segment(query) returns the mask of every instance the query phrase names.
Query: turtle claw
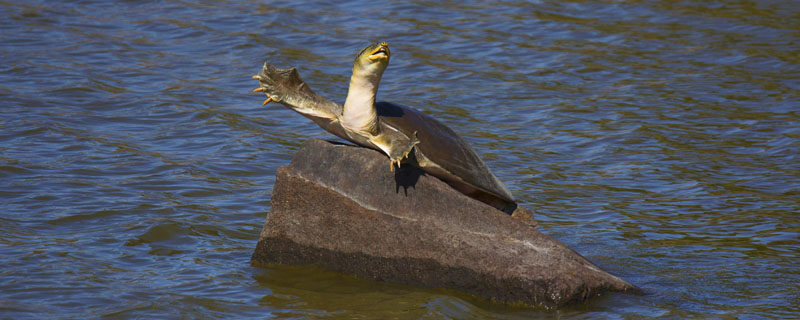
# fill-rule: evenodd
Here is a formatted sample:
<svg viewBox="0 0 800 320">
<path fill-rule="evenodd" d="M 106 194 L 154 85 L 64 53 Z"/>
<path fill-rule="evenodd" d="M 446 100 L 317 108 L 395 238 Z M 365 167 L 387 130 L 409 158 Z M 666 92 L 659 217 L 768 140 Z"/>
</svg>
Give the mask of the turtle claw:
<svg viewBox="0 0 800 320">
<path fill-rule="evenodd" d="M 400 169 L 401 165 L 401 160 L 403 159 L 393 160 L 395 159 L 390 159 L 390 171 L 393 172 L 394 172 L 394 167 L 396 163 L 398 170 Z"/>
<path fill-rule="evenodd" d="M 259 87 L 252 90 L 253 93 L 264 92 L 265 92 L 266 89 L 263 87 Z M 262 106 L 266 105 L 273 100 L 268 95 L 267 98 L 262 104 Z M 263 79 L 261 76 L 257 75 L 253 75 L 252 78 L 256 80 L 262 81 Z"/>
<path fill-rule="evenodd" d="M 252 90 L 253 93 L 263 92 L 266 94 L 267 89 L 262 86 Z M 268 95 L 267 94 L 267 98 L 262 104 L 262 106 L 264 106 L 273 101 L 275 101 Z M 262 77 L 258 75 L 255 75 L 251 78 L 261 81 L 264 79 Z"/>
<path fill-rule="evenodd" d="M 394 173 L 394 168 L 395 162 L 397 165 L 398 170 L 401 168 L 401 164 L 403 160 L 409 158 L 410 153 L 416 145 L 420 143 L 417 137 L 417 131 L 415 131 L 408 145 L 405 150 L 403 150 L 401 154 L 397 154 L 393 152 L 391 152 L 397 156 L 395 157 L 390 156 L 390 170 Z"/>
<path fill-rule="evenodd" d="M 403 158 L 397 159 L 399 160 L 390 159 L 390 171 L 392 172 L 396 171 L 394 169 L 396 163 L 398 170 L 401 168 L 401 162 Z"/>
</svg>

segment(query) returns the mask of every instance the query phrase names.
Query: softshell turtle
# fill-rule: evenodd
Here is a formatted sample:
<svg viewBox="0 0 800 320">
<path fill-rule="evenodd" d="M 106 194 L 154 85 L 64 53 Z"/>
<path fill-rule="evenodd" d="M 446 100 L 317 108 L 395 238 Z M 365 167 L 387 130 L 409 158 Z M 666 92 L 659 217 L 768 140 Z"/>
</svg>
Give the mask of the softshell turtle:
<svg viewBox="0 0 800 320">
<path fill-rule="evenodd" d="M 459 191 L 508 213 L 513 212 L 517 205 L 512 195 L 464 140 L 448 127 L 432 117 L 407 106 L 386 102 L 374 102 L 382 75 L 389 62 L 390 52 L 387 42 L 379 42 L 366 47 L 355 57 L 348 94 L 343 107 L 313 92 L 300 77 L 295 68 L 279 69 L 266 62 L 261 71 L 252 78 L 259 80 L 260 86 L 253 92 L 264 92 L 267 97 L 263 104 L 275 101 L 311 119 L 324 129 L 342 138 L 360 145 L 383 151 L 390 159 L 390 170 L 394 170 L 395 163 L 399 167 L 412 151 L 417 166 L 427 173 L 440 178 Z"/>
</svg>

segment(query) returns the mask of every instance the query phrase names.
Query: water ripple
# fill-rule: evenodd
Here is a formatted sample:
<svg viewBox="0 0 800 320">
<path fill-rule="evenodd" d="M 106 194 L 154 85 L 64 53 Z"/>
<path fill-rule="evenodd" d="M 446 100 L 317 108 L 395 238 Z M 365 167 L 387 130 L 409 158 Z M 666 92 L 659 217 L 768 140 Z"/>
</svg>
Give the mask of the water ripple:
<svg viewBox="0 0 800 320">
<path fill-rule="evenodd" d="M 302 1 L 256 4 L 238 1 L 90 2 L 0 2 L 0 96 L 5 103 L 0 110 L 0 245 L 4 258 L 0 270 L 0 315 L 15 318 L 175 317 L 418 318 L 608 318 L 797 317 L 797 295 L 800 197 L 800 113 L 797 7 L 787 1 L 725 2 L 610 1 L 386 2 L 348 1 L 324 4 Z M 411 105 L 442 120 L 465 137 L 521 202 L 536 212 L 544 230 L 604 268 L 644 288 L 648 296 L 609 295 L 581 305 L 548 312 L 486 303 L 459 293 L 366 281 L 311 268 L 250 268 L 249 259 L 270 204 L 274 175 L 306 138 L 333 138 L 309 121 L 279 106 L 261 107 L 250 77 L 265 59 L 280 66 L 296 66 L 315 91 L 342 103 L 354 53 L 369 41 L 389 40 L 394 56 L 382 82 L 379 99 Z"/>
</svg>

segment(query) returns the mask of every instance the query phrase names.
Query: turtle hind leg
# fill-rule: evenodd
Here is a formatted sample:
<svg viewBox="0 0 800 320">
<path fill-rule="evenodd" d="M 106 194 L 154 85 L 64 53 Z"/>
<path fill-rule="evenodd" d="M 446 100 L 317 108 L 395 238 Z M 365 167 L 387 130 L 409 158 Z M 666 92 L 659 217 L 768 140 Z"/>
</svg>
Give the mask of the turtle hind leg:
<svg viewBox="0 0 800 320">
<path fill-rule="evenodd" d="M 398 169 L 401 167 L 401 162 L 408 157 L 410 153 L 416 145 L 420 143 L 419 139 L 417 137 L 417 131 L 415 131 L 412 136 L 410 140 L 406 141 L 395 141 L 393 144 L 392 142 L 391 151 L 389 155 L 390 159 L 390 171 L 394 172 L 394 166 L 396 162 Z"/>
</svg>

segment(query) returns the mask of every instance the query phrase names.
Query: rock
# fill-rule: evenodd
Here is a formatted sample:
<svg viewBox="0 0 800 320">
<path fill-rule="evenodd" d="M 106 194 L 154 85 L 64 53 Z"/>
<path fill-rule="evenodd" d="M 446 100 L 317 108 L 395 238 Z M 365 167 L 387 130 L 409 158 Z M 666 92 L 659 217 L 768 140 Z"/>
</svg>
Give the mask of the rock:
<svg viewBox="0 0 800 320">
<path fill-rule="evenodd" d="M 537 230 L 531 214 L 520 207 L 512 216 L 457 192 L 444 182 L 408 165 L 395 173 L 390 172 L 388 158 L 377 151 L 360 147 L 332 143 L 315 139 L 305 142 L 289 165 L 278 169 L 269 213 L 252 259 L 254 265 L 284 264 L 289 265 L 316 265 L 370 279 L 431 287 L 456 289 L 495 301 L 545 307 L 555 307 L 571 302 L 582 301 L 607 291 L 637 291 L 636 287 L 598 268 L 568 247 Z"/>
</svg>

